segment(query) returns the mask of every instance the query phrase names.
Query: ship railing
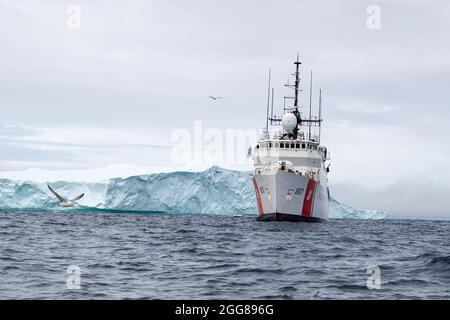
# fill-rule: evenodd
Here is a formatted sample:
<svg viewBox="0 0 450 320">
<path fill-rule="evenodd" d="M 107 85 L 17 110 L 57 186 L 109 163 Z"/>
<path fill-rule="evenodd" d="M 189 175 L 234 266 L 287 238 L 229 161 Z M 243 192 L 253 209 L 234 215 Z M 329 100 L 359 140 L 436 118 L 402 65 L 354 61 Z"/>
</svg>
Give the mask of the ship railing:
<svg viewBox="0 0 450 320">
<path fill-rule="evenodd" d="M 323 157 L 325 160 L 329 160 L 331 159 L 330 154 L 326 147 L 321 146 L 321 147 L 318 148 L 319 151 L 323 153 Z"/>
<path fill-rule="evenodd" d="M 280 163 L 275 163 L 277 164 L 264 165 L 256 167 L 254 171 L 256 175 L 260 175 L 265 172 L 282 171 L 293 173 L 300 176 L 304 176 L 308 178 L 317 182 L 319 182 L 319 176 L 320 168 L 317 172 L 309 170 L 299 170 L 295 169 L 293 170 L 289 168 L 286 164 Z"/>
</svg>

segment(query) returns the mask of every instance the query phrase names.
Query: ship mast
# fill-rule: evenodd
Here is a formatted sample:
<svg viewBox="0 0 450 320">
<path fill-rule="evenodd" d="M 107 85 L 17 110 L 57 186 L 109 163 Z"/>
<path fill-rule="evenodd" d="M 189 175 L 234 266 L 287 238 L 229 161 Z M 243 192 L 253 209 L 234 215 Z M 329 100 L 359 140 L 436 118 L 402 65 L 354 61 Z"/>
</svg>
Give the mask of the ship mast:
<svg viewBox="0 0 450 320">
<path fill-rule="evenodd" d="M 319 118 L 312 119 L 312 100 L 313 88 L 312 84 L 313 80 L 311 70 L 311 78 L 309 104 L 309 117 L 302 118 L 298 109 L 299 107 L 299 94 L 302 90 L 300 88 L 300 66 L 302 63 L 299 55 L 297 52 L 297 58 L 294 64 L 296 66 L 295 71 L 296 72 L 291 75 L 295 77 L 295 83 L 290 85 L 289 80 L 284 86 L 294 90 L 294 96 L 284 96 L 284 101 L 283 110 L 285 113 L 289 112 L 294 114 L 297 118 L 297 126 L 293 133 L 294 138 L 296 138 L 302 126 L 308 126 L 308 134 L 307 136 L 308 140 L 313 140 L 312 135 L 312 127 L 319 127 L 319 134 L 318 141 L 320 144 L 321 124 L 323 120 L 321 116 L 322 110 L 322 98 L 320 92 L 319 105 Z M 280 125 L 282 121 L 282 117 L 273 115 L 273 102 L 274 96 L 272 88 L 272 95 L 270 95 L 270 72 L 269 75 L 268 97 L 266 114 L 268 121 L 266 124 L 267 129 L 270 120 L 270 125 Z M 294 103 L 293 106 L 286 106 L 286 99 L 293 99 Z M 269 117 L 269 110 L 270 98 L 272 98 L 271 112 Z"/>
<path fill-rule="evenodd" d="M 299 85 L 300 84 L 299 67 L 301 64 L 301 62 L 299 60 L 299 54 L 297 54 L 297 61 L 293 63 L 296 65 L 295 82 L 294 88 L 295 90 L 294 107 L 297 108 L 298 106 Z"/>
</svg>

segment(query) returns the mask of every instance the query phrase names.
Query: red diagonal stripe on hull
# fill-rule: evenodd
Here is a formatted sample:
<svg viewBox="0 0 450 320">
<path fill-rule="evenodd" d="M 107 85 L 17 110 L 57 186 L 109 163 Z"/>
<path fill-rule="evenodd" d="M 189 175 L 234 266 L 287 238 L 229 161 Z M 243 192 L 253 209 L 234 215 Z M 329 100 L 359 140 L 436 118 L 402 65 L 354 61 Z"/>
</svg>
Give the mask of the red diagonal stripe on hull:
<svg viewBox="0 0 450 320">
<path fill-rule="evenodd" d="M 254 176 L 253 180 L 253 184 L 255 189 L 257 201 L 258 208 L 259 214 L 260 216 L 264 215 L 264 213 L 261 198 L 260 192 L 256 181 L 256 179 Z"/>
<path fill-rule="evenodd" d="M 309 179 L 306 190 L 305 197 L 303 204 L 301 215 L 307 217 L 311 217 L 312 211 L 312 206 L 314 198 L 316 183 L 313 179 Z"/>
</svg>

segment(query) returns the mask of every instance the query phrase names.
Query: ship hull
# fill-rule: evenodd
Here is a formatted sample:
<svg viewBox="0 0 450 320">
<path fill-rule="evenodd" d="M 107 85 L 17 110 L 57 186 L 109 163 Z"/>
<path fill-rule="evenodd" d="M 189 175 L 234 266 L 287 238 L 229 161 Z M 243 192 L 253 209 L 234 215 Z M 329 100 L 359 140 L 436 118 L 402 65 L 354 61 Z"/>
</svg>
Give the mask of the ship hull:
<svg viewBox="0 0 450 320">
<path fill-rule="evenodd" d="M 253 180 L 256 195 L 259 214 L 258 221 L 281 221 L 304 222 L 320 222 L 328 219 L 329 201 L 330 203 L 328 188 L 316 181 L 305 176 L 281 170 L 276 170 L 258 173 L 255 173 Z"/>
<path fill-rule="evenodd" d="M 271 221 L 279 221 L 300 222 L 309 222 L 316 223 L 321 222 L 326 220 L 324 219 L 313 217 L 304 217 L 300 215 L 289 214 L 279 213 L 268 213 L 270 214 L 265 214 L 258 216 L 257 220 L 260 221 L 270 222 Z"/>
</svg>

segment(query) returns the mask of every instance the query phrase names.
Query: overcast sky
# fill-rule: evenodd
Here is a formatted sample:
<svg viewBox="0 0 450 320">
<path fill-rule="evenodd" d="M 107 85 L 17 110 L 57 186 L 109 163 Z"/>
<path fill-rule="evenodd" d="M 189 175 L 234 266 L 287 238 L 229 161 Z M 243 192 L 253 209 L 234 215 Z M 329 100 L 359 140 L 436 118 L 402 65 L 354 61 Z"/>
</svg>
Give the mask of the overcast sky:
<svg viewBox="0 0 450 320">
<path fill-rule="evenodd" d="M 330 180 L 333 195 L 343 202 L 361 208 L 388 210 L 398 216 L 432 216 L 450 217 L 449 129 L 450 125 L 450 3 L 444 0 L 348 1 L 233 1 L 124 1 L 24 1 L 0 0 L 0 171 L 0 175 L 32 168 L 56 170 L 67 169 L 90 169 L 119 164 L 142 167 L 163 167 L 171 165 L 171 134 L 177 129 L 192 130 L 194 121 L 201 120 L 204 128 L 231 129 L 256 129 L 264 127 L 268 68 L 272 69 L 276 109 L 282 106 L 281 96 L 288 94 L 283 85 L 292 69 L 296 53 L 301 54 L 303 85 L 308 83 L 309 70 L 314 70 L 315 97 L 320 86 L 324 92 L 324 114 L 323 143 L 327 145 L 332 157 Z M 379 29 L 368 28 L 367 20 L 374 16 L 366 11 L 373 4 L 380 9 Z M 70 4 L 80 8 L 80 29 L 73 29 L 73 11 L 67 11 Z M 307 84 L 300 103 L 308 105 Z M 224 100 L 210 101 L 209 95 L 223 96 Z"/>
</svg>

